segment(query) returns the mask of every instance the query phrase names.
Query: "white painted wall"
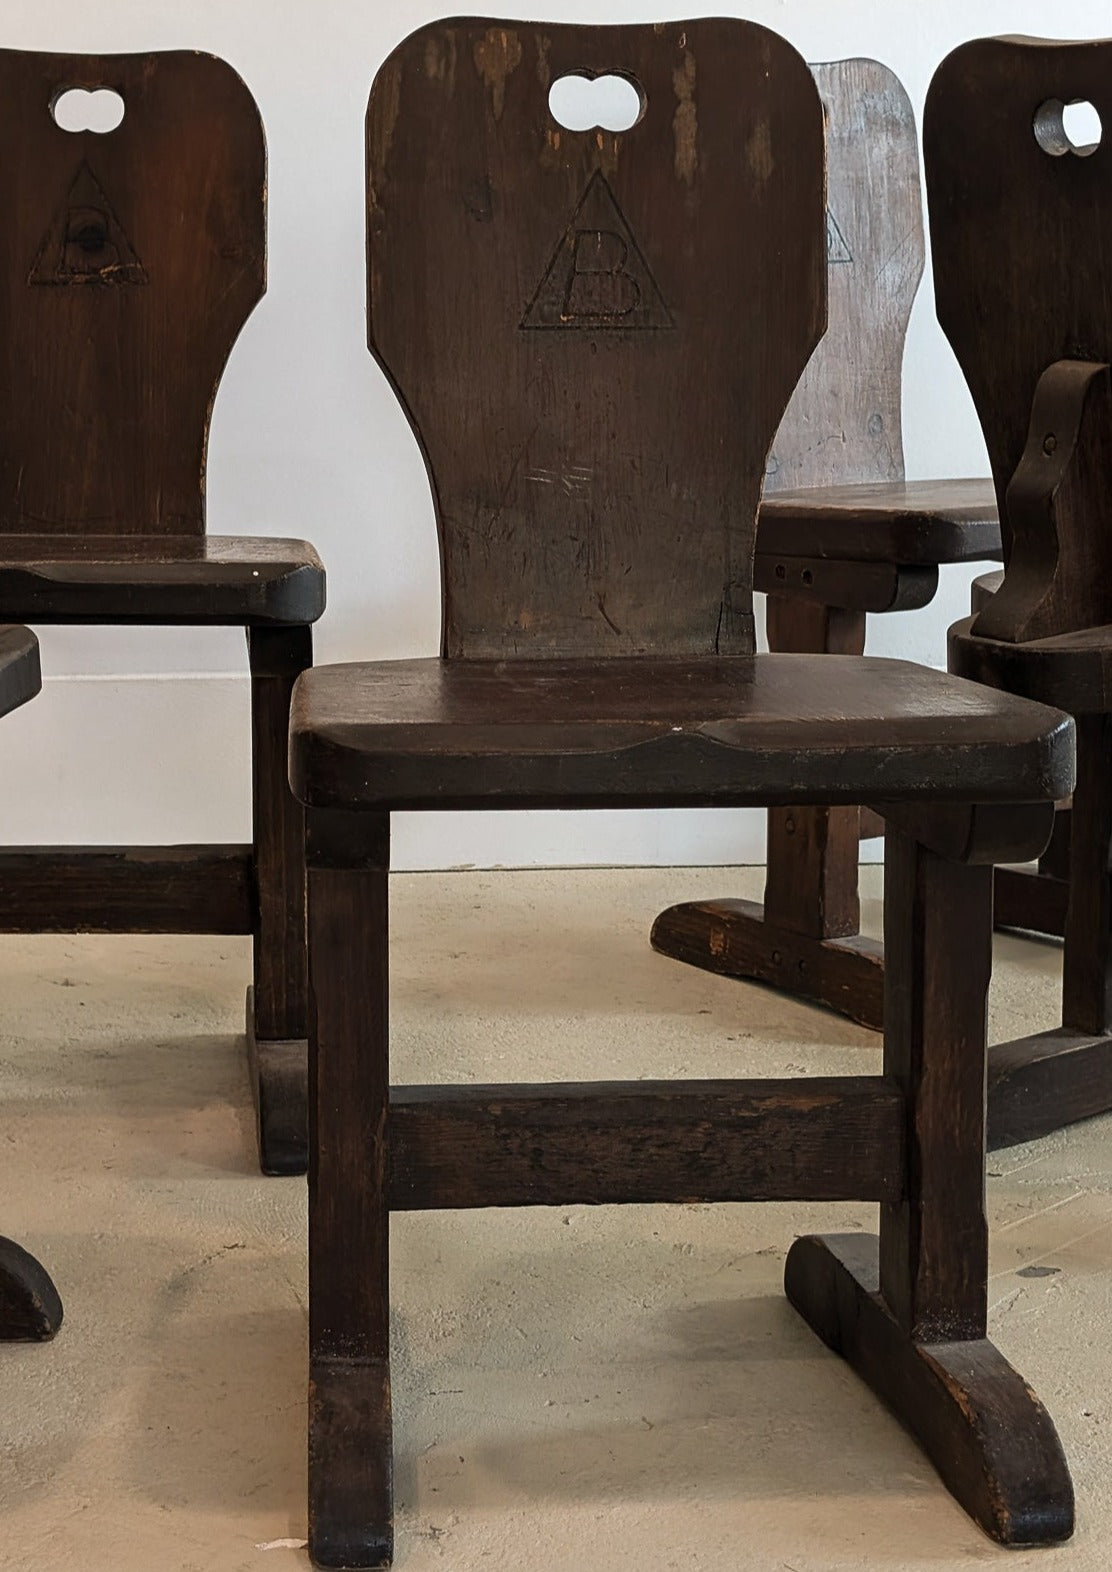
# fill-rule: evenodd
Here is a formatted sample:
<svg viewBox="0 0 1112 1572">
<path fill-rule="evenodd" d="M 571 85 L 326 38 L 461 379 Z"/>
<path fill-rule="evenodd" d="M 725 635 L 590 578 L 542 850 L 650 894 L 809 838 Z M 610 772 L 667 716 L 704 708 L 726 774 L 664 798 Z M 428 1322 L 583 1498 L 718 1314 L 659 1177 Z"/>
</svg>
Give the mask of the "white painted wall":
<svg viewBox="0 0 1112 1572">
<path fill-rule="evenodd" d="M 407 31 L 452 7 L 407 0 L 3 0 L 0 45 L 95 52 L 195 46 L 225 56 L 242 73 L 260 104 L 268 135 L 270 167 L 269 291 L 236 346 L 216 404 L 209 463 L 210 531 L 305 536 L 315 541 L 330 571 L 329 608 L 316 636 L 319 661 L 435 653 L 438 636 L 437 552 L 427 482 L 409 429 L 365 348 L 363 249 L 363 114 L 377 63 Z M 4 724 L 0 760 L 0 820 L 12 841 L 144 841 L 243 838 L 248 826 L 247 690 L 242 636 L 238 631 L 41 629 L 46 693 Z M 431 815 L 398 824 L 395 853 L 398 866 L 449 866 L 465 863 L 723 863 L 762 860 L 761 821 L 754 813 Z M 812 61 L 861 54 L 885 60 L 901 75 L 919 112 L 934 65 L 962 39 L 1001 32 L 1082 37 L 1112 32 L 1110 0 L 1061 0 L 1052 10 L 1030 0 L 737 0 L 724 6 L 780 30 Z M 905 369 L 905 447 L 911 477 L 987 473 L 985 454 L 964 384 L 933 317 L 928 269 L 910 330 Z M 942 664 L 945 626 L 965 611 L 970 570 L 951 570 L 935 603 L 921 612 L 871 622 L 870 650 Z M 516 0 L 503 15 L 584 21 L 668 18 L 685 8 L 639 0 Z"/>
</svg>

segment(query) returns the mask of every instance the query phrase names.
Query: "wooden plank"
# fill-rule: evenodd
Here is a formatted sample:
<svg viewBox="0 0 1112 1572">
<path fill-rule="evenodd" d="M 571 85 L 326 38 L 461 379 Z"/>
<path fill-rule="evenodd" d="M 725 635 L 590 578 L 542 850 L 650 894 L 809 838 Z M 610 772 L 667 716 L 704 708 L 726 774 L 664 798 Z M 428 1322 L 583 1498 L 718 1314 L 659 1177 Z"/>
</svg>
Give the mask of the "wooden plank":
<svg viewBox="0 0 1112 1572">
<path fill-rule="evenodd" d="M 884 1069 L 907 1096 L 908 1187 L 898 1202 L 881 1206 L 880 1285 L 883 1297 L 905 1336 L 916 1343 L 984 1338 L 987 1318 L 987 1225 L 984 1207 L 986 1016 L 991 957 L 992 869 L 944 861 L 889 821 L 885 845 L 885 937 Z"/>
<path fill-rule="evenodd" d="M 877 1077 L 768 1080 L 405 1087 L 392 1088 L 388 1121 L 391 1207 L 398 1210 L 519 1205 L 595 1204 L 662 1201 L 900 1199 L 903 1169 L 903 1103 L 897 1088 Z"/>
<path fill-rule="evenodd" d="M 221 934 L 252 933 L 256 903 L 251 847 L 234 845 L 198 845 L 174 847 L 34 847 L 0 852 L 0 932 L 202 933 Z"/>
<path fill-rule="evenodd" d="M 96 56 L 4 50 L 0 52 L 0 205 L 6 234 L 0 272 L 0 340 L 4 347 L 4 374 L 0 381 L 0 531 L 6 534 L 201 536 L 205 518 L 205 455 L 213 398 L 230 349 L 264 288 L 266 152 L 259 112 L 241 77 L 224 61 L 192 49 Z M 114 90 L 124 101 L 124 119 L 110 135 L 59 130 L 49 109 L 61 92 L 73 88 Z"/>
</svg>

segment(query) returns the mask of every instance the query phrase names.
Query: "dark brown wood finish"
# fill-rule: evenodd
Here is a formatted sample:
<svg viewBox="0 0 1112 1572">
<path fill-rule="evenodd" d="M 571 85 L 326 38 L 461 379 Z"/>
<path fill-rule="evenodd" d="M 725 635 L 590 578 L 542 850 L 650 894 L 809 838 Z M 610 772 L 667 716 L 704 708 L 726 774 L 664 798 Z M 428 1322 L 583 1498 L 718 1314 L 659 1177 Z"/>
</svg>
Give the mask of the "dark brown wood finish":
<svg viewBox="0 0 1112 1572">
<path fill-rule="evenodd" d="M 42 1265 L 22 1247 L 7 1238 L 0 1238 L 0 1340 L 45 1341 L 53 1337 L 62 1323 L 63 1308 L 55 1286 Z M 41 679 L 38 644 L 34 634 L 23 626 L 0 626 L 0 717 L 30 700 L 40 691 Z"/>
<path fill-rule="evenodd" d="M 925 140 L 939 318 L 959 358 L 978 409 L 1001 502 L 1007 557 L 1003 580 L 977 589 L 975 617 L 950 629 L 949 658 L 952 671 L 1068 709 L 1078 718 L 1078 788 L 1036 875 L 1006 868 L 997 876 L 997 922 L 1065 933 L 1062 1029 L 1007 1043 L 994 1051 L 990 1073 L 990 1140 L 997 1145 L 1023 1140 L 1112 1107 L 1112 1021 L 1109 1016 L 1112 963 L 1112 628 L 1109 455 L 1112 438 L 1112 301 L 1109 259 L 1099 242 L 1112 223 L 1112 100 L 1108 92 L 1112 42 L 1064 43 L 996 38 L 961 47 L 939 68 L 928 97 Z M 1094 149 L 1072 146 L 1062 116 L 1063 103 L 1089 99 L 1103 118 L 1104 135 Z"/>
<path fill-rule="evenodd" d="M 776 652 L 862 654 L 867 614 L 924 607 L 937 592 L 939 563 L 992 557 L 1000 552 L 996 502 L 991 481 L 905 482 L 900 412 L 903 346 L 924 254 L 916 129 L 910 100 L 893 72 L 873 60 L 845 60 L 811 67 L 826 108 L 828 133 L 827 236 L 829 327 L 794 393 L 769 454 L 756 550 L 754 587 L 767 593 L 768 648 Z M 764 903 L 732 899 L 682 903 L 659 914 L 650 941 L 663 953 L 716 972 L 769 984 L 881 1029 L 883 951 L 858 934 L 858 839 L 882 828 L 852 806 L 821 806 L 769 812 Z"/>
<path fill-rule="evenodd" d="M 471 19 L 431 24 L 402 43 L 377 74 L 368 114 L 370 340 L 406 406 L 429 465 L 445 568 L 445 658 L 319 668 L 298 678 L 291 709 L 291 779 L 306 808 L 311 1057 L 309 1551 L 321 1567 L 381 1567 L 392 1555 L 388 1257 L 389 1212 L 393 1208 L 865 1194 L 883 1200 L 884 1287 L 858 1368 L 912 1425 L 926 1367 L 956 1371 L 925 1442 L 959 1497 L 975 1510 L 1000 1441 L 963 1417 L 983 1405 L 986 1377 L 1004 1388 L 1014 1431 L 989 1532 L 1008 1542 L 1042 1504 L 1044 1539 L 1069 1535 L 1057 1438 L 1020 1380 L 983 1340 L 983 1013 L 991 855 L 1037 853 L 1049 835 L 1053 800 L 1072 787 L 1071 732 L 1061 716 L 905 664 L 854 657 L 751 654 L 750 551 L 764 454 L 821 321 L 825 289 L 822 108 L 804 62 L 774 34 L 739 20 L 593 28 Z M 765 802 L 794 807 L 878 800 L 894 820 L 894 1034 L 884 1077 L 797 1081 L 389 1088 L 388 815 L 399 809 Z M 567 72 L 626 72 L 642 90 L 643 116 L 628 132 L 566 132 L 547 113 L 549 82 Z M 792 1289 L 806 1316 L 827 1336 L 822 1304 Z M 980 1363 L 967 1373 L 959 1351 L 972 1336 Z"/>
<path fill-rule="evenodd" d="M 6 353 L 0 393 L 0 615 L 46 624 L 239 625 L 248 629 L 252 675 L 255 838 L 251 847 L 19 849 L 0 853 L 4 931 L 251 932 L 255 937 L 255 986 L 248 999 L 251 1073 L 260 1110 L 260 1158 L 267 1171 L 304 1170 L 305 1032 L 301 816 L 285 785 L 286 708 L 293 679 L 312 660 L 309 626 L 324 610 L 324 573 L 313 547 L 299 540 L 205 536 L 206 453 L 213 400 L 232 345 L 265 287 L 265 144 L 258 110 L 245 84 L 226 62 L 194 51 L 82 57 L 0 49 L 0 339 Z M 123 121 L 111 132 L 67 132 L 53 119 L 53 103 L 70 88 L 113 90 L 123 99 Z M 291 1157 L 285 1116 L 278 1118 L 272 1144 L 266 1109 L 286 1106 L 292 1072 L 301 1130 Z"/>
</svg>

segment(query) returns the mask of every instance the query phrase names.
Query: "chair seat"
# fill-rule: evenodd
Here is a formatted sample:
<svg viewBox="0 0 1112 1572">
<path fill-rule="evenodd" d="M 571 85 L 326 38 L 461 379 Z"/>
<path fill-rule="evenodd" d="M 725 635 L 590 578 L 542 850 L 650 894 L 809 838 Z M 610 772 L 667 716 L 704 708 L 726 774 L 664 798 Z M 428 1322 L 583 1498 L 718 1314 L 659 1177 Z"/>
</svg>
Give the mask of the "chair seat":
<svg viewBox="0 0 1112 1572">
<path fill-rule="evenodd" d="M 868 483 L 786 491 L 769 495 L 761 504 L 756 555 L 892 563 L 912 567 L 1000 558 L 1001 546 L 996 495 L 991 479 L 960 479 L 913 482 Z"/>
<path fill-rule="evenodd" d="M 1112 713 L 1112 624 L 1016 644 L 971 634 L 972 617 L 953 625 L 948 632 L 948 664 L 952 673 L 1065 710 L 1074 715 Z"/>
<path fill-rule="evenodd" d="M 1071 729 L 1058 711 L 1030 707 L 1008 695 L 907 663 L 877 658 L 776 654 L 736 658 L 471 661 L 413 660 L 320 667 L 303 673 L 295 686 L 291 718 L 290 780 L 301 801 L 316 807 L 621 806 L 624 802 L 680 806 L 808 801 L 1040 801 L 1070 789 Z"/>
<path fill-rule="evenodd" d="M 0 535 L 0 616 L 40 623 L 91 623 L 169 625 L 291 625 L 311 623 L 321 616 L 325 602 L 325 569 L 313 547 L 304 541 L 253 537 L 205 537 Z"/>
</svg>

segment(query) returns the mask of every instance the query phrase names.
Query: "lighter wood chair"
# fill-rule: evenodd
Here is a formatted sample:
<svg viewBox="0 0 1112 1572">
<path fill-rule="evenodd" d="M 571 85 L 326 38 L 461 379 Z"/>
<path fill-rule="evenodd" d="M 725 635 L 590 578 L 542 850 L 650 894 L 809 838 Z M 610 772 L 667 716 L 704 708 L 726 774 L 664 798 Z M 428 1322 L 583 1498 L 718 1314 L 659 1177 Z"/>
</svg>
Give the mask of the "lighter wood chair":
<svg viewBox="0 0 1112 1572">
<path fill-rule="evenodd" d="M 45 1341 L 54 1336 L 63 1321 L 62 1304 L 52 1281 L 42 1265 L 22 1247 L 7 1238 L 0 1238 L 0 1341 Z M 0 716 L 6 715 L 32 698 L 41 690 L 38 642 L 31 630 L 16 626 L 2 626 L 0 630 Z"/>
<path fill-rule="evenodd" d="M 773 443 L 766 474 L 756 550 L 755 587 L 768 593 L 766 623 L 770 650 L 862 655 L 868 615 L 919 608 L 931 602 L 939 582 L 939 565 L 1000 556 L 996 495 L 989 480 L 905 481 L 902 435 L 902 364 L 907 327 L 925 260 L 917 134 L 912 104 L 894 72 L 872 59 L 850 59 L 811 66 L 827 115 L 828 155 L 827 240 L 829 326 L 791 399 Z M 883 1025 L 883 948 L 859 933 L 858 850 L 860 835 L 882 832 L 876 816 L 851 804 L 769 810 L 764 904 L 735 898 L 683 903 L 664 910 L 653 924 L 651 943 L 664 954 L 721 974 L 755 980 L 840 1012 L 875 1030 Z"/>
<path fill-rule="evenodd" d="M 210 416 L 221 373 L 239 330 L 265 289 L 265 145 L 258 110 L 244 83 L 225 62 L 194 52 L 93 57 L 2 50 L 0 59 L 0 333 L 6 374 L 0 380 L 0 617 L 47 624 L 242 625 L 246 630 L 251 672 L 254 833 L 251 846 L 30 848 L 0 852 L 0 931 L 248 933 L 254 935 L 254 985 L 247 1016 L 263 1168 L 274 1173 L 304 1167 L 304 1096 L 288 1098 L 289 1064 L 303 1068 L 306 1030 L 302 813 L 287 789 L 285 756 L 289 698 L 295 676 L 311 663 L 311 625 L 324 608 L 324 573 L 315 551 L 301 540 L 210 537 L 205 535 L 205 462 Z M 61 92 L 70 88 L 113 90 L 123 99 L 124 121 L 108 134 L 62 130 L 51 111 Z"/>
<path fill-rule="evenodd" d="M 1006 555 L 1005 578 L 995 594 L 980 593 L 978 615 L 950 629 L 950 669 L 1011 692 L 1031 695 L 1069 710 L 1077 719 L 1078 776 L 1068 837 L 1060 833 L 1045 865 L 1050 895 L 1065 899 L 1062 1027 L 994 1047 L 990 1063 L 990 1128 L 996 1145 L 1013 1144 L 1112 1107 L 1112 473 L 1112 261 L 1099 243 L 1112 227 L 1112 41 L 1072 44 L 996 38 L 962 46 L 939 69 L 929 94 L 924 137 L 939 319 L 963 368 L 981 421 L 1000 498 Z M 1103 120 L 1103 137 L 1097 146 L 1073 146 L 1063 121 L 1063 106 L 1077 100 L 1093 102 Z"/>
<path fill-rule="evenodd" d="M 310 1552 L 320 1567 L 382 1567 L 393 1554 L 388 1255 L 390 1210 L 673 1200 L 872 1199 L 881 1203 L 880 1236 L 796 1240 L 785 1269 L 791 1303 L 910 1426 L 959 1500 L 997 1540 L 1044 1543 L 1071 1533 L 1073 1491 L 1051 1420 L 986 1336 L 983 1088 L 992 862 L 1004 847 L 1038 848 L 1071 775 L 1070 722 L 1056 712 L 903 662 L 753 653 L 752 548 L 766 451 L 824 322 L 826 268 L 823 109 L 805 62 L 775 34 L 737 19 L 594 28 L 469 19 L 427 25 L 396 48 L 374 81 L 367 122 L 370 345 L 403 402 L 429 466 L 444 567 L 443 657 L 317 668 L 298 679 L 291 717 L 291 782 L 307 810 L 310 1003 Z M 856 1078 L 395 1087 L 389 1085 L 388 888 L 390 814 L 396 810 L 854 803 L 879 802 L 887 820 L 885 1073 Z M 548 84 L 567 75 L 618 72 L 636 84 L 642 113 L 630 130 L 567 131 L 549 113 Z"/>
</svg>

